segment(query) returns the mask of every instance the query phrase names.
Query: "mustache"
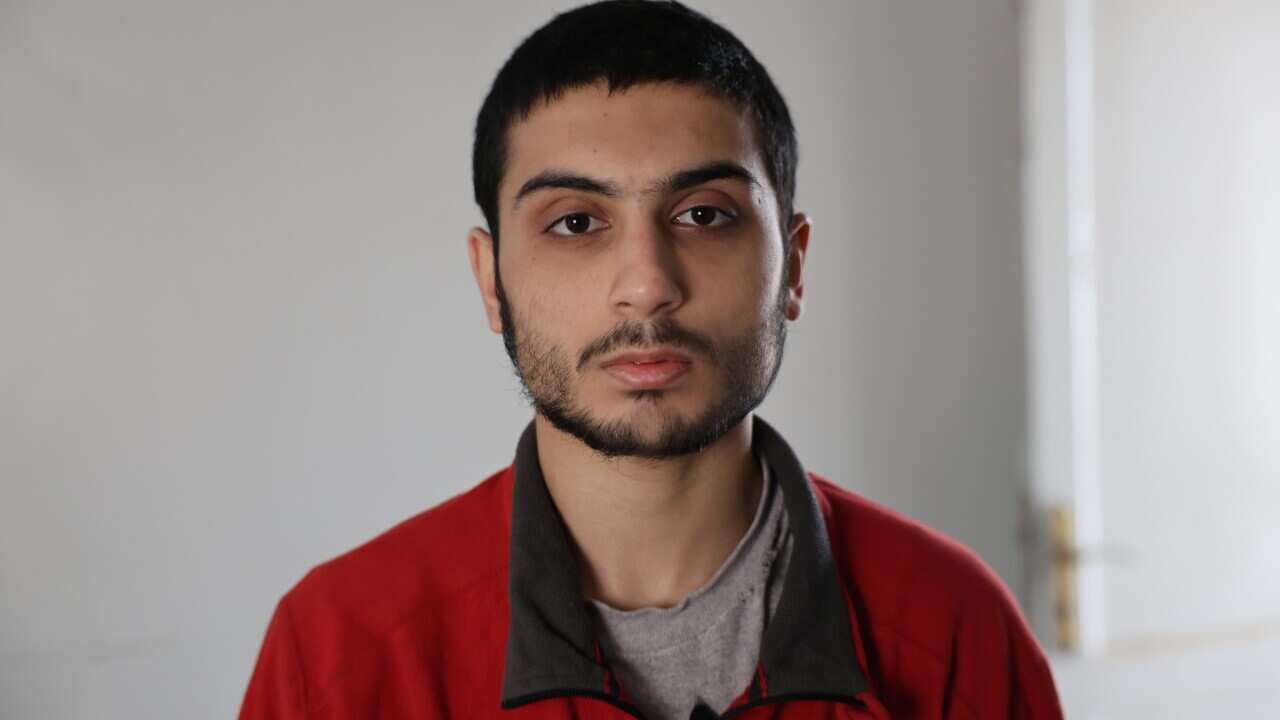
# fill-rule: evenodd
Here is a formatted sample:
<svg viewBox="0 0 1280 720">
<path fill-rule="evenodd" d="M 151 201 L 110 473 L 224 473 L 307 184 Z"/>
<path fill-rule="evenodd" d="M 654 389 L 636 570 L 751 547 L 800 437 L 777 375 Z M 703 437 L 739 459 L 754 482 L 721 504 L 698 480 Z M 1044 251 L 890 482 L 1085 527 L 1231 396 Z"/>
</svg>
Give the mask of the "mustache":
<svg viewBox="0 0 1280 720">
<path fill-rule="evenodd" d="M 713 364 L 718 363 L 718 355 L 712 342 L 703 336 L 680 325 L 669 317 L 648 323 L 625 321 L 603 336 L 587 345 L 580 354 L 577 370 L 582 371 L 592 359 L 615 351 L 624 347 L 646 348 L 660 345 L 682 349 L 703 356 Z"/>
</svg>

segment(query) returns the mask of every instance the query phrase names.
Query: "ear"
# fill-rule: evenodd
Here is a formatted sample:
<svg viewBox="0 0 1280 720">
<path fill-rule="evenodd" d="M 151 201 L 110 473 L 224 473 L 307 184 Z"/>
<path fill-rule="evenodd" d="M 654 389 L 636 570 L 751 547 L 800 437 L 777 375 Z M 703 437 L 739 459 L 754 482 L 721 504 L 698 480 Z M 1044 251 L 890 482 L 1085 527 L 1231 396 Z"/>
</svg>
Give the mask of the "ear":
<svg viewBox="0 0 1280 720">
<path fill-rule="evenodd" d="M 789 229 L 790 248 L 788 262 L 788 273 L 785 279 L 787 296 L 786 307 L 786 317 L 793 321 L 799 318 L 802 310 L 803 282 L 804 264 L 812 226 L 811 218 L 802 213 L 796 213 L 792 217 Z"/>
<path fill-rule="evenodd" d="M 502 323 L 499 302 L 496 291 L 496 262 L 493 241 L 489 233 L 478 227 L 473 227 L 468 235 L 468 253 L 475 280 L 481 296 L 489 326 L 494 333 L 502 333 Z"/>
</svg>

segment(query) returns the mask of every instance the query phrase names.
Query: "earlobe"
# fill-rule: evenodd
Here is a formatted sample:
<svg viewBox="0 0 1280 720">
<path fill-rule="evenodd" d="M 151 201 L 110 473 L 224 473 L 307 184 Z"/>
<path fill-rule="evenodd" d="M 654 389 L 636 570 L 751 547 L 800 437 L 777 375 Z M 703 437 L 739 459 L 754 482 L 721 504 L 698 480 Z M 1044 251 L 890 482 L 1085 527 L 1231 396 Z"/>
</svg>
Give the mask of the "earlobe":
<svg viewBox="0 0 1280 720">
<path fill-rule="evenodd" d="M 804 213 L 796 213 L 792 218 L 789 228 L 789 251 L 786 282 L 787 290 L 786 316 L 791 321 L 797 320 L 802 312 L 804 265 L 812 227 L 812 220 Z"/>
<path fill-rule="evenodd" d="M 473 227 L 468 235 L 468 253 L 474 277 L 479 290 L 489 326 L 494 333 L 502 333 L 502 322 L 500 308 L 496 290 L 496 261 L 492 236 L 482 228 Z"/>
</svg>

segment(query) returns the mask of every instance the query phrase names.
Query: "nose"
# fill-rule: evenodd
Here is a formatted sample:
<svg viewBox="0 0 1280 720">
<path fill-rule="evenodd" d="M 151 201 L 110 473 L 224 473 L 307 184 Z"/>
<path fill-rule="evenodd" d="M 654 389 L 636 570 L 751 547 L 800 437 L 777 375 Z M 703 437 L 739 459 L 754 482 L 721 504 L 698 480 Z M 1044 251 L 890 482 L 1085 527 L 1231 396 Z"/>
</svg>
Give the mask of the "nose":
<svg viewBox="0 0 1280 720">
<path fill-rule="evenodd" d="M 616 312 L 629 319 L 642 320 L 661 314 L 670 314 L 684 302 L 683 281 L 672 238 L 659 223 L 647 223 L 618 239 L 618 269 L 611 292 L 610 301 Z"/>
</svg>

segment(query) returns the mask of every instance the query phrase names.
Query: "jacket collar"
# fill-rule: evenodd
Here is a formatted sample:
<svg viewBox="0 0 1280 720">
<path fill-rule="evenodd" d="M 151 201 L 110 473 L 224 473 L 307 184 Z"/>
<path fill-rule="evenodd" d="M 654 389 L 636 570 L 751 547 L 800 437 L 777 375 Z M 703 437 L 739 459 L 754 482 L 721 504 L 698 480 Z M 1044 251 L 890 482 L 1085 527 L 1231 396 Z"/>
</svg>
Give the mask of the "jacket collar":
<svg viewBox="0 0 1280 720">
<path fill-rule="evenodd" d="M 551 696 L 590 695 L 625 706 L 607 663 L 599 651 L 567 531 L 547 489 L 539 464 L 534 427 L 532 421 L 519 440 L 514 467 L 508 589 L 510 616 L 501 706 L 508 709 Z M 757 417 L 753 419 L 753 449 L 764 456 L 782 491 L 794 543 L 781 598 L 762 640 L 759 677 L 753 682 L 752 697 L 759 700 L 818 699 L 857 703 L 856 695 L 871 688 L 858 662 L 849 617 L 824 520 L 806 473 L 789 445 L 772 427 Z"/>
</svg>

